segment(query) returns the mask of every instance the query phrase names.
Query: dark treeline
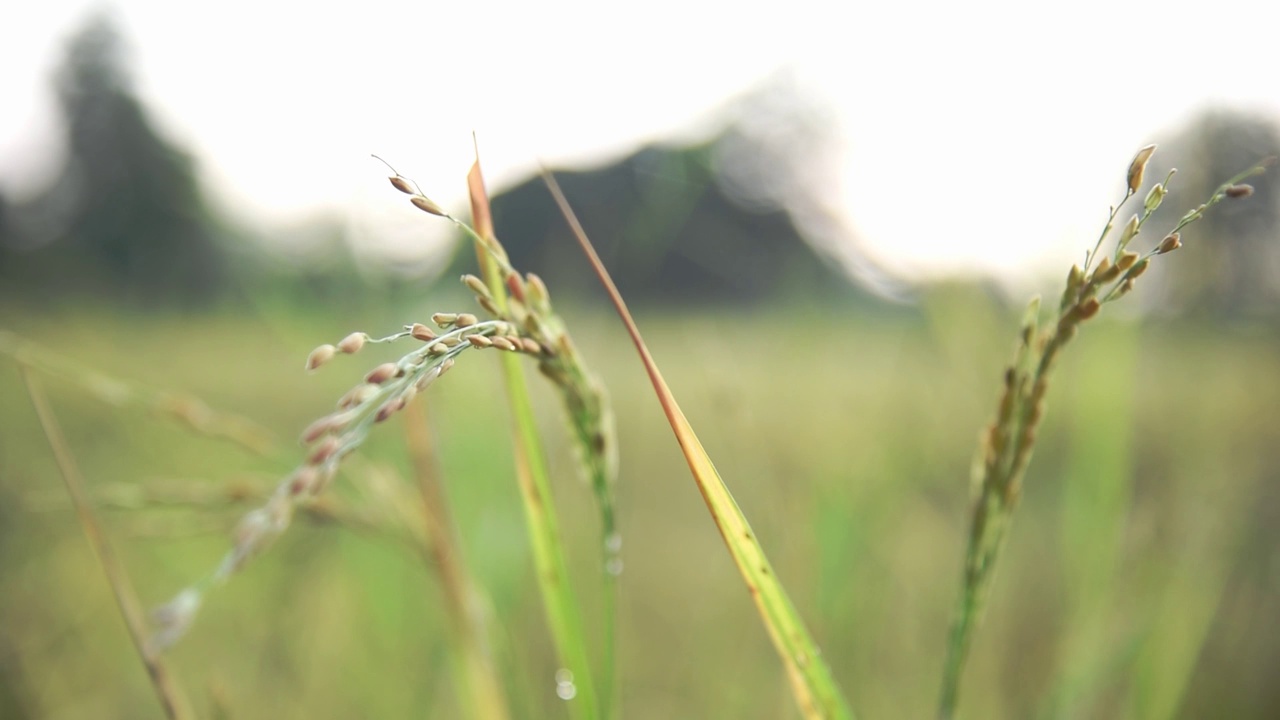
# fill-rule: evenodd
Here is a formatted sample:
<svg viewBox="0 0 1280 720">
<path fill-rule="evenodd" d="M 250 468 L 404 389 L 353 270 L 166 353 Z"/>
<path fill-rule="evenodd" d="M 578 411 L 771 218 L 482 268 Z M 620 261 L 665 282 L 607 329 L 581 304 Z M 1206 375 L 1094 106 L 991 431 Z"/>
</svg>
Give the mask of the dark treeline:
<svg viewBox="0 0 1280 720">
<path fill-rule="evenodd" d="M 18 203 L 0 196 L 0 297 L 31 303 L 91 299 L 148 308 L 197 308 L 260 293 L 346 304 L 363 294 L 419 290 L 423 279 L 385 276 L 362 266 L 338 226 L 324 230 L 330 252 L 311 262 L 274 261 L 261 244 L 209 209 L 197 181 L 193 158 L 159 133 L 133 90 L 126 48 L 108 15 L 96 15 L 70 40 L 54 82 L 65 121 L 66 162 L 54 182 L 36 197 Z M 778 198 L 803 184 L 797 173 L 820 148 L 820 140 L 804 121 L 790 123 L 784 145 L 764 146 L 732 122 L 717 136 L 691 146 L 650 146 L 603 168 L 558 172 L 560 181 L 626 295 L 637 302 L 763 302 L 785 297 L 873 298 L 823 253 L 815 250 L 796 221 L 796 207 Z M 1263 176 L 1253 199 L 1212 212 L 1195 233 L 1206 240 L 1186 246 L 1199 259 L 1176 263 L 1165 278 L 1166 296 L 1184 304 L 1166 306 L 1229 314 L 1274 312 L 1280 299 L 1280 243 L 1276 242 L 1280 186 Z M 1280 134 L 1268 118 L 1222 112 L 1206 115 L 1166 142 L 1162 157 L 1183 168 L 1165 205 L 1188 208 L 1207 196 L 1218 182 L 1263 157 L 1280 153 Z M 541 180 L 534 177 L 494 198 L 495 221 L 516 265 L 542 274 L 558 295 L 596 292 L 594 282 Z M 768 202 L 741 187 L 744 162 Z M 473 261 L 469 252 L 460 254 L 445 277 L 472 269 Z M 748 101 L 738 115 L 749 123 L 761 115 Z"/>
</svg>

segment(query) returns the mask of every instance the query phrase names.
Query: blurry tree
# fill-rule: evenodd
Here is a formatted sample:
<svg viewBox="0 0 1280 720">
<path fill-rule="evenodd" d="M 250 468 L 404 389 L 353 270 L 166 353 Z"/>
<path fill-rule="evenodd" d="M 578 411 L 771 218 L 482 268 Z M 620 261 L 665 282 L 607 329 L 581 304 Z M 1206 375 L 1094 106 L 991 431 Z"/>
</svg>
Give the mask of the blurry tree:
<svg viewBox="0 0 1280 720">
<path fill-rule="evenodd" d="M 1256 188 L 1253 196 L 1246 201 L 1226 201 L 1190 231 L 1193 238 L 1180 252 L 1190 253 L 1185 261 L 1162 266 L 1165 289 L 1163 303 L 1178 303 L 1178 307 L 1222 315 L 1248 315 L 1280 313 L 1280 184 L 1275 176 L 1280 166 L 1273 166 L 1267 173 L 1248 181 Z M 1165 160 L 1180 170 L 1162 207 L 1182 209 L 1193 207 L 1207 198 L 1221 182 L 1267 157 L 1280 156 L 1280 129 L 1270 117 L 1235 111 L 1216 110 L 1199 116 L 1161 148 Z M 1149 184 L 1163 179 L 1149 178 Z"/>
<path fill-rule="evenodd" d="M 3 260 L 11 277 L 16 267 L 23 271 L 17 280 L 40 284 L 57 295 L 86 289 L 148 304 L 162 299 L 190 303 L 210 299 L 224 284 L 227 264 L 218 242 L 218 228 L 203 201 L 190 157 L 159 135 L 133 91 L 124 43 L 108 15 L 94 15 L 72 39 L 54 80 L 66 127 L 66 163 L 52 186 L 29 202 L 8 206 L 0 240 L 7 248 Z"/>
<path fill-rule="evenodd" d="M 556 171 L 557 178 L 625 295 L 636 300 L 757 302 L 782 296 L 817 296 L 858 291 L 850 276 L 884 292 L 883 276 L 859 255 L 848 234 L 821 204 L 821 184 L 830 186 L 822 159 L 831 154 L 830 122 L 797 90 L 786 82 L 770 84 L 727 107 L 724 128 L 709 140 L 685 146 L 651 145 L 610 165 L 592 170 Z M 558 291 L 595 292 L 599 290 L 541 179 L 536 177 L 496 195 L 493 204 L 495 224 L 516 265 L 537 271 Z M 456 270 L 472 261 L 463 256 Z"/>
</svg>

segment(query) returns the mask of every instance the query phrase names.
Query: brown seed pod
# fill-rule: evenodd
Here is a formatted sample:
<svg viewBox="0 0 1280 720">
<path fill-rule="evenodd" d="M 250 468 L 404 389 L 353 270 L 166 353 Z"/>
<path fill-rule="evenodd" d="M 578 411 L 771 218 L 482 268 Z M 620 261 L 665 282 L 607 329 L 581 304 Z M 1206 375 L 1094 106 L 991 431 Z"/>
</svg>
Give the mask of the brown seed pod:
<svg viewBox="0 0 1280 720">
<path fill-rule="evenodd" d="M 444 210 L 433 201 L 421 195 L 415 195 L 410 198 L 413 205 L 421 210 L 430 214 L 442 217 L 448 217 Z"/>
<path fill-rule="evenodd" d="M 333 429 L 335 422 L 335 417 L 329 414 L 314 421 L 308 426 L 304 430 L 301 436 L 301 441 L 305 444 L 310 444 Z"/>
<path fill-rule="evenodd" d="M 483 281 L 477 276 L 470 274 L 464 274 L 461 279 L 466 286 L 479 297 L 491 297 L 490 291 Z"/>
<path fill-rule="evenodd" d="M 353 332 L 338 343 L 337 349 L 348 354 L 353 354 L 359 351 L 363 346 L 368 338 L 366 334 L 362 332 Z"/>
<path fill-rule="evenodd" d="M 326 343 L 315 348 L 309 355 L 306 364 L 307 371 L 314 371 L 322 365 L 332 359 L 336 353 L 336 348 L 332 345 Z"/>
<path fill-rule="evenodd" d="M 434 331 L 422 323 L 413 323 L 411 330 L 411 336 L 420 341 L 427 342 L 434 340 L 437 337 Z"/>
<path fill-rule="evenodd" d="M 389 180 L 393 187 L 403 193 L 411 195 L 415 195 L 416 191 L 408 180 L 400 176 L 396 175 L 397 176 L 390 176 Z"/>
<path fill-rule="evenodd" d="M 1254 186 L 1247 184 L 1236 184 L 1228 187 L 1225 191 L 1226 197 L 1236 199 L 1250 197 L 1254 192 Z"/>
<path fill-rule="evenodd" d="M 1145 147 L 1138 151 L 1129 168 L 1127 178 L 1130 193 L 1136 193 L 1140 188 L 1142 184 L 1145 171 L 1147 164 L 1157 147 L 1153 144 Z"/>
<path fill-rule="evenodd" d="M 549 302 L 549 292 L 543 280 L 537 275 L 529 272 L 526 276 L 527 293 L 532 304 L 536 306 L 543 307 L 547 306 Z"/>
<path fill-rule="evenodd" d="M 330 436 L 322 443 L 315 448 L 308 459 L 308 464 L 312 466 L 317 466 L 322 464 L 332 457 L 339 448 L 341 443 L 337 437 Z"/>
<path fill-rule="evenodd" d="M 316 487 L 320 478 L 318 471 L 313 467 L 308 467 L 300 468 L 294 472 L 289 481 L 289 492 L 291 496 L 297 497 L 307 493 Z"/>
<path fill-rule="evenodd" d="M 1117 261 L 1116 266 L 1122 272 L 1130 269 L 1138 260 L 1140 256 L 1138 253 L 1130 251 L 1122 254 Z"/>
<path fill-rule="evenodd" d="M 366 382 L 374 385 L 378 385 L 398 375 L 399 369 L 395 363 L 387 362 L 376 367 L 367 374 L 365 378 Z"/>
<path fill-rule="evenodd" d="M 347 409 L 361 404 L 374 395 L 379 388 L 375 385 L 363 383 L 352 388 L 342 396 L 337 405 L 341 409 Z"/>
</svg>

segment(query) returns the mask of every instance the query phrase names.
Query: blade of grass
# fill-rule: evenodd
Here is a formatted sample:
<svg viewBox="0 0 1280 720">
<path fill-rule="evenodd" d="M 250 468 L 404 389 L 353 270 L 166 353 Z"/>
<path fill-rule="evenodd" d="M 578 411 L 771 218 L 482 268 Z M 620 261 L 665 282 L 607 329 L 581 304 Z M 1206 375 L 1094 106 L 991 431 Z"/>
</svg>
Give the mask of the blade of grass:
<svg viewBox="0 0 1280 720">
<path fill-rule="evenodd" d="M 562 668 L 572 674 L 573 693 L 569 706 L 572 717 L 583 719 L 600 717 L 600 712 L 592 676 L 579 603 L 569 583 L 567 565 L 551 495 L 547 468 L 520 359 L 515 353 L 502 353 L 500 358 L 513 420 L 513 442 L 517 473 L 538 579 L 553 640 Z M 476 243 L 477 259 L 496 306 L 501 312 L 506 310 L 506 289 L 492 249 L 496 245 L 490 208 L 477 152 L 477 159 L 467 177 L 475 232 L 488 244 Z"/>
<path fill-rule="evenodd" d="M 621 296 L 553 177 L 544 169 L 543 177 L 599 279 L 606 289 L 644 364 L 660 403 L 687 460 L 694 479 L 735 563 L 740 571 L 787 672 L 795 698 L 803 715 L 808 718 L 852 718 L 853 714 L 837 685 L 826 662 L 772 568 L 744 515 L 721 478 L 663 378 Z"/>
<path fill-rule="evenodd" d="M 29 396 L 50 446 L 86 537 L 91 545 L 112 590 L 129 634 L 166 716 L 172 720 L 181 720 L 195 717 L 177 683 L 172 677 L 160 654 L 149 648 L 143 610 L 126 572 L 113 551 L 90 503 L 77 465 L 38 380 L 25 364 L 20 363 L 19 368 Z"/>
<path fill-rule="evenodd" d="M 422 501 L 424 533 L 420 546 L 429 564 L 438 575 L 451 619 L 450 627 L 453 634 L 456 663 L 465 678 L 459 689 L 459 698 L 469 698 L 467 705 L 471 716 L 479 720 L 504 720 L 509 717 L 504 688 L 495 671 L 488 641 L 487 623 L 476 587 L 460 560 L 454 527 L 439 480 L 425 407 L 425 398 L 420 398 L 403 412 L 405 438 Z"/>
</svg>

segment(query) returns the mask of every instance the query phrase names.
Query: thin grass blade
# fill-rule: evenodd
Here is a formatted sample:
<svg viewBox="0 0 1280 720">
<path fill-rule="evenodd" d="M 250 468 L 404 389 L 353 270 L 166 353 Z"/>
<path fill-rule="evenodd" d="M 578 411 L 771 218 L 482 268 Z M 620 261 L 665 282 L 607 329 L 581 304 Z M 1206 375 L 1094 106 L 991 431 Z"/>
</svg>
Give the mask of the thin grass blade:
<svg viewBox="0 0 1280 720">
<path fill-rule="evenodd" d="M 620 294 L 552 176 L 544 171 L 544 178 L 602 284 L 606 289 L 644 364 L 660 403 L 685 456 L 696 484 L 721 535 L 746 584 L 785 668 L 799 708 L 806 718 L 853 718 L 853 714 L 837 685 L 825 660 L 771 566 L 748 522 L 720 476 L 662 376 Z"/>
<path fill-rule="evenodd" d="M 579 602 L 570 585 L 565 554 L 551 495 L 547 467 L 537 429 L 520 358 L 513 353 L 502 353 L 500 357 L 513 419 L 513 443 L 518 481 L 522 497 L 540 587 L 551 633 L 562 669 L 570 673 L 573 695 L 568 704 L 572 717 L 587 720 L 601 716 L 593 682 Z M 505 312 L 507 297 L 499 267 L 492 253 L 496 243 L 487 192 L 478 158 L 467 176 L 474 230 L 487 243 L 476 247 L 477 258 L 485 281 L 498 308 Z M 566 689 L 563 681 L 558 680 L 558 690 Z"/>
</svg>

